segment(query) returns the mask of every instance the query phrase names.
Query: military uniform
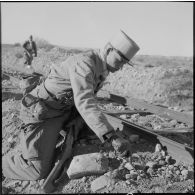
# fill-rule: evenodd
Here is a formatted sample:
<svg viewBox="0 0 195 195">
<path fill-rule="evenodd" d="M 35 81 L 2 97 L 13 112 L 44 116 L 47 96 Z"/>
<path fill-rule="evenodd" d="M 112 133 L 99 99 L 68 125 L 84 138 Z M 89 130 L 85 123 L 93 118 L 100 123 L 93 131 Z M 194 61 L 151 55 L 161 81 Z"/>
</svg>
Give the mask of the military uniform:
<svg viewBox="0 0 195 195">
<path fill-rule="evenodd" d="M 37 49 L 36 44 L 33 40 L 32 42 L 28 40 L 23 44 L 23 48 L 25 49 L 24 54 L 24 60 L 25 58 L 24 64 L 31 65 L 33 59 L 33 55 L 34 53 L 36 58 L 37 54 Z"/>
<path fill-rule="evenodd" d="M 67 60 L 60 64 L 52 66 L 51 71 L 46 80 L 39 85 L 23 97 L 21 112 L 20 116 L 24 123 L 21 129 L 21 153 L 13 154 L 10 153 L 3 157 L 2 166 L 4 176 L 12 179 L 29 180 L 36 180 L 44 178 L 48 175 L 51 170 L 55 151 L 56 143 L 58 138 L 59 132 L 64 124 L 68 122 L 72 109 L 75 105 L 78 111 L 89 127 L 92 129 L 103 143 L 104 139 L 103 135 L 113 130 L 113 128 L 109 123 L 103 113 L 97 107 L 95 95 L 101 86 L 108 73 L 104 58 L 100 51 L 90 51 L 88 52 L 69 57 Z"/>
</svg>

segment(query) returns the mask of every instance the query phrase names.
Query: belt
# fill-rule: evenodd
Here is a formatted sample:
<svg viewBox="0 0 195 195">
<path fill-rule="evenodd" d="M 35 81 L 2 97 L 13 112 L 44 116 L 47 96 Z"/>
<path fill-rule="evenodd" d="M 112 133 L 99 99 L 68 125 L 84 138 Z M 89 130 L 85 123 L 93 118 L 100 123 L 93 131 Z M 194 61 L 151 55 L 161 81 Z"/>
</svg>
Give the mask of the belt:
<svg viewBox="0 0 195 195">
<path fill-rule="evenodd" d="M 55 95 L 48 91 L 48 90 L 45 86 L 44 82 L 43 82 L 39 89 L 38 93 L 38 97 L 44 100 L 44 102 L 45 102 L 50 106 L 56 109 L 61 109 L 67 107 L 65 108 L 72 106 L 74 103 L 73 98 L 73 94 L 72 90 L 70 91 L 68 91 L 64 94 L 58 97 L 55 96 Z"/>
</svg>

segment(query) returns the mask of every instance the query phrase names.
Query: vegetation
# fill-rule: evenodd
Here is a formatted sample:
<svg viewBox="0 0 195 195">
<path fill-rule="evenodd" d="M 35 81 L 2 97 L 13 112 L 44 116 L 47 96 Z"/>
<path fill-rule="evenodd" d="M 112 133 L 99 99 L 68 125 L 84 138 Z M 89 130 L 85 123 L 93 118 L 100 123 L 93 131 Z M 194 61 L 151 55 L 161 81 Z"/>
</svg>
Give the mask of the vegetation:
<svg viewBox="0 0 195 195">
<path fill-rule="evenodd" d="M 21 47 L 21 44 L 20 43 L 16 43 L 15 42 L 14 47 Z"/>
<path fill-rule="evenodd" d="M 16 58 L 20 59 L 21 58 L 23 57 L 23 54 L 19 52 L 15 54 Z"/>
<path fill-rule="evenodd" d="M 45 49 L 46 52 L 49 51 L 55 47 L 55 46 L 51 44 L 47 41 L 44 39 L 36 37 L 35 40 L 37 47 L 37 48 L 41 49 Z"/>
</svg>

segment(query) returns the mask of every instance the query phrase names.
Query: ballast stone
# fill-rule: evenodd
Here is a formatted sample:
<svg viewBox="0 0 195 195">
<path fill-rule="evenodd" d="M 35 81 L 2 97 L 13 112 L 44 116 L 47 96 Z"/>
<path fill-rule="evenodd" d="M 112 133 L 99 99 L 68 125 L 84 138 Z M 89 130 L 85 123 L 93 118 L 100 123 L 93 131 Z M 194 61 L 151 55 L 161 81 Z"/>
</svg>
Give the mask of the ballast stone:
<svg viewBox="0 0 195 195">
<path fill-rule="evenodd" d="M 108 169 L 109 160 L 106 157 L 99 153 L 89 153 L 91 154 L 86 154 L 75 156 L 74 157 L 67 171 L 67 173 L 70 179 L 77 179 L 85 176 L 98 175 L 104 174 Z"/>
<path fill-rule="evenodd" d="M 116 180 L 115 179 L 111 179 L 111 178 L 105 175 L 103 175 L 93 181 L 91 184 L 91 191 L 94 192 L 101 192 L 107 190 L 105 189 L 112 187 L 110 188 L 114 188 L 114 186 L 116 182 Z"/>
</svg>

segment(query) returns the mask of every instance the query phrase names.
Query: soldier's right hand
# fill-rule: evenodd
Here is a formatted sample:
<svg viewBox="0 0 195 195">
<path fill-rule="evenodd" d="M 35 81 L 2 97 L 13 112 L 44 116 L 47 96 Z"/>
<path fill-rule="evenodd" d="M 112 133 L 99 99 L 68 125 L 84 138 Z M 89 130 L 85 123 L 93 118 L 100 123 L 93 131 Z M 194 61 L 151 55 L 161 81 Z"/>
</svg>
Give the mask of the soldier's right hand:
<svg viewBox="0 0 195 195">
<path fill-rule="evenodd" d="M 125 139 L 117 133 L 114 131 L 112 131 L 110 132 L 104 136 L 108 139 L 106 141 L 110 142 L 112 145 L 112 146 L 116 152 L 116 154 L 122 157 L 130 154 L 130 145 L 129 141 Z"/>
<path fill-rule="evenodd" d="M 123 157 L 129 155 L 131 151 L 130 150 L 130 145 L 129 141 L 123 138 L 118 136 L 119 137 L 115 137 L 112 141 L 111 140 L 112 146 L 116 152 L 116 154 L 120 156 L 121 157 Z"/>
</svg>

